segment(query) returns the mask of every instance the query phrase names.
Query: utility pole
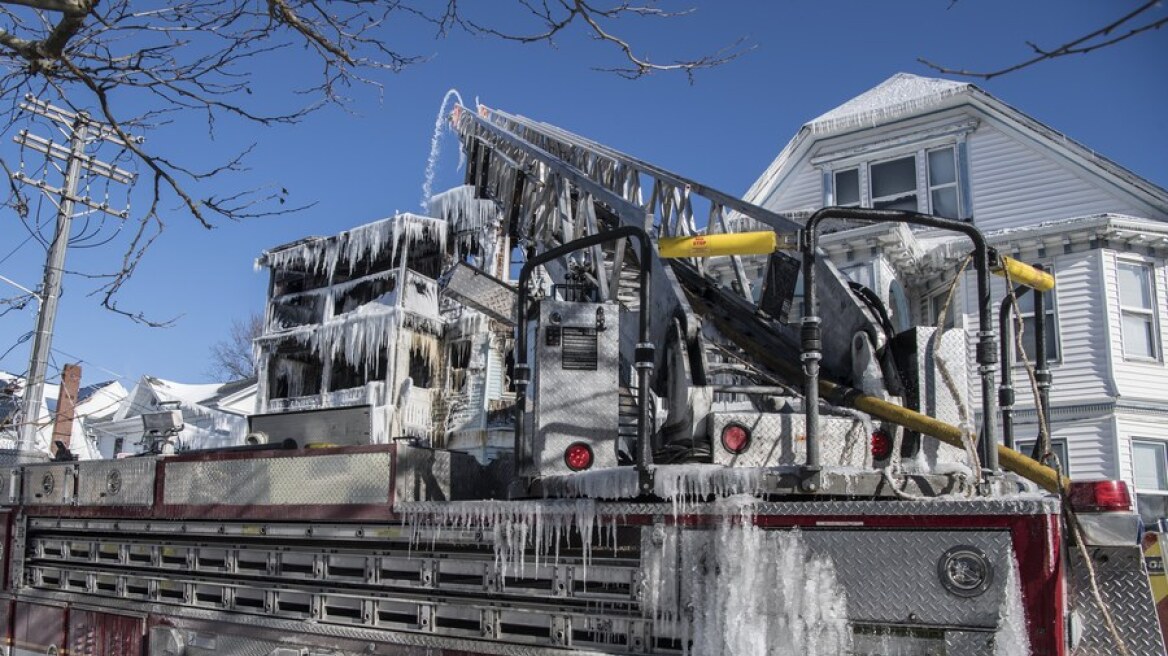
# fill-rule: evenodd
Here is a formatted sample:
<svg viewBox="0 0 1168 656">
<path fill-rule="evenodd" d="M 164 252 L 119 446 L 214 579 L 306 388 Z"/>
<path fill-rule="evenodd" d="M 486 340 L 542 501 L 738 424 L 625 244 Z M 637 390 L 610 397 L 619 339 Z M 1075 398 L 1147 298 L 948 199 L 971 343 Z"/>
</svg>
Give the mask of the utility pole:
<svg viewBox="0 0 1168 656">
<path fill-rule="evenodd" d="M 65 125 L 68 143 L 63 145 L 22 130 L 13 139 L 19 145 L 43 154 L 49 160 L 56 160 L 65 162 L 63 187 L 50 186 L 46 180 L 29 178 L 21 171 L 13 174 L 12 179 L 41 189 L 56 205 L 58 210 L 55 231 L 46 262 L 43 283 L 38 296 L 40 303 L 24 397 L 23 419 L 16 446 L 18 452 L 35 444 L 55 321 L 60 295 L 66 253 L 70 237 L 75 206 L 79 204 L 124 220 L 129 212 L 110 209 L 108 203 L 77 195 L 82 174 L 90 174 L 105 177 L 118 183 L 127 184 L 133 182 L 134 174 L 102 161 L 86 153 L 87 146 L 105 141 L 125 145 L 112 128 L 94 121 L 85 113 L 74 113 L 33 98 L 30 94 L 21 105 L 22 109 Z"/>
</svg>

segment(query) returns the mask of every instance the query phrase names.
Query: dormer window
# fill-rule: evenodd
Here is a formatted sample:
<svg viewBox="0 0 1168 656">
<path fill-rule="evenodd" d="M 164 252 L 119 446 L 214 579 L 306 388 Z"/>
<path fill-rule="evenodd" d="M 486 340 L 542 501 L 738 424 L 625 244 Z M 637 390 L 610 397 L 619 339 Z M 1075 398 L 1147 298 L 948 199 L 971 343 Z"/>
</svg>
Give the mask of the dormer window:
<svg viewBox="0 0 1168 656">
<path fill-rule="evenodd" d="M 930 148 L 925 146 L 907 152 L 903 149 L 858 149 L 845 156 L 826 155 L 817 162 L 823 168 L 824 204 L 842 207 L 858 207 L 921 212 L 944 218 L 970 220 L 971 216 L 964 179 L 963 143 L 951 143 Z"/>
</svg>

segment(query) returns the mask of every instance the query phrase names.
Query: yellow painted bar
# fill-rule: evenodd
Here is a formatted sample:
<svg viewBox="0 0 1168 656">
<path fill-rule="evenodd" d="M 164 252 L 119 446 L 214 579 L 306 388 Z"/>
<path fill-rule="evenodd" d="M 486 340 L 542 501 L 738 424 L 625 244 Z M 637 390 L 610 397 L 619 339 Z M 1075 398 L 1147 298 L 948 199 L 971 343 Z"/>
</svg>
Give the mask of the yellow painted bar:
<svg viewBox="0 0 1168 656">
<path fill-rule="evenodd" d="M 866 395 L 858 394 L 850 404 L 856 409 L 876 417 L 931 436 L 954 447 L 963 448 L 960 429 L 954 426 L 895 404 Z M 1018 474 L 1036 483 L 1048 491 L 1055 492 L 1068 489 L 1071 480 L 1066 477 L 1060 477 L 1056 470 L 1002 445 L 997 446 L 999 463 L 1003 468 Z M 826 383 L 829 389 L 836 388 L 832 383 Z M 821 385 L 821 391 L 826 386 Z"/>
<path fill-rule="evenodd" d="M 1055 279 L 1051 274 L 1015 259 L 1005 256 L 999 256 L 1000 265 L 992 269 L 993 274 L 1005 277 L 1008 272 L 1008 279 L 1015 283 L 1024 285 L 1033 289 L 1044 292 L 1049 291 L 1055 287 Z"/>
<path fill-rule="evenodd" d="M 777 234 L 773 230 L 741 233 L 724 233 L 683 237 L 663 237 L 658 240 L 659 256 L 663 258 L 701 258 L 719 256 L 769 254 L 774 252 L 778 247 Z"/>
</svg>

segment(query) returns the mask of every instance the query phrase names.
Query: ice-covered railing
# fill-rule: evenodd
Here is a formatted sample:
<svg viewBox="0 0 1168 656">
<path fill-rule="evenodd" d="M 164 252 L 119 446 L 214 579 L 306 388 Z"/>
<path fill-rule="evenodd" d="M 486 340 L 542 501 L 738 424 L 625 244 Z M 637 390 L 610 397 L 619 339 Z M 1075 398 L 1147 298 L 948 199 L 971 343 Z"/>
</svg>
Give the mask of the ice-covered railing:
<svg viewBox="0 0 1168 656">
<path fill-rule="evenodd" d="M 442 251 L 446 249 L 446 223 L 441 220 L 409 213 L 403 213 L 348 230 L 331 237 L 314 239 L 264 253 L 255 265 L 277 269 L 300 268 L 309 271 L 326 274 L 331 277 L 335 272 L 339 263 L 344 262 L 352 269 L 359 269 L 358 264 L 362 261 L 378 259 L 388 248 L 395 258 L 401 243 L 411 244 L 426 239 L 434 241 Z"/>
<path fill-rule="evenodd" d="M 416 333 L 441 334 L 442 324 L 438 319 L 397 308 L 374 303 L 361 306 L 354 311 L 331 319 L 321 324 L 297 327 L 287 331 L 265 335 L 256 340 L 259 345 L 270 345 L 281 341 L 290 340 L 304 346 L 323 361 L 327 355 L 330 360 L 341 357 L 350 364 L 362 366 L 366 373 L 376 368 L 380 355 L 396 344 L 400 330 L 405 329 Z"/>
</svg>

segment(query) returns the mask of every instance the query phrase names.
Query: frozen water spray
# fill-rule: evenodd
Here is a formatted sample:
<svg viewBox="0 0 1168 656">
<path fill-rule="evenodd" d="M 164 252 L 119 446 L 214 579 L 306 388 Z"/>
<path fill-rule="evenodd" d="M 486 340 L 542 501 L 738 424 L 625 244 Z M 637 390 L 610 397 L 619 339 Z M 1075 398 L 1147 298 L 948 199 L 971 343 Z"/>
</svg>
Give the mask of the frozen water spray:
<svg viewBox="0 0 1168 656">
<path fill-rule="evenodd" d="M 448 90 L 444 96 L 436 117 L 425 173 L 420 204 L 423 213 L 427 212 L 432 192 L 433 184 L 436 172 L 437 161 L 441 152 L 441 139 L 443 126 L 451 99 L 455 99 L 460 106 L 464 103 L 458 91 L 452 88 Z"/>
</svg>

